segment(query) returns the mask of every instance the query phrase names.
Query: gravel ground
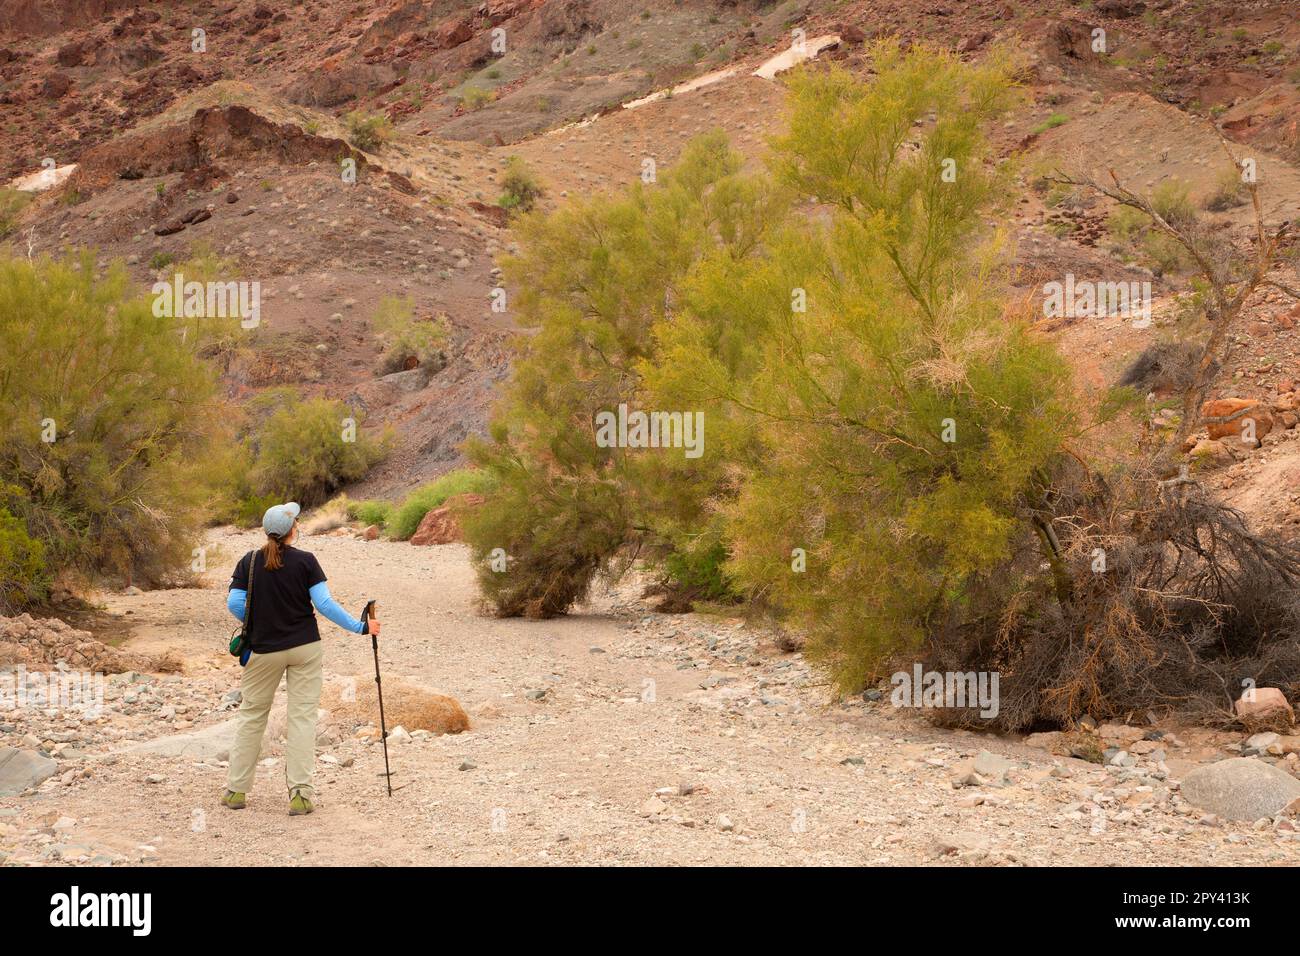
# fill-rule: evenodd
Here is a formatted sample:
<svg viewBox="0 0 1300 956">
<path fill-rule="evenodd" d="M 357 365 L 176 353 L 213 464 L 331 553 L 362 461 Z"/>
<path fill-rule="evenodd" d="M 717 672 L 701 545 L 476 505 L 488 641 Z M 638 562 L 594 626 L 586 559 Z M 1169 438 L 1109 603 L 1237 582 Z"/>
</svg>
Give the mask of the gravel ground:
<svg viewBox="0 0 1300 956">
<path fill-rule="evenodd" d="M 0 714 L 14 737 L 47 741 L 59 749 L 60 772 L 25 796 L 0 799 L 0 856 L 9 865 L 69 863 L 235 865 L 284 864 L 987 864 L 1297 865 L 1300 841 L 1294 831 L 1218 821 L 1183 803 L 1172 779 L 1184 761 L 1143 756 L 1134 768 L 1104 768 L 1028 746 L 1020 740 L 936 729 L 885 701 L 836 703 L 799 654 L 783 654 L 738 621 L 713 616 L 653 614 L 629 581 L 568 618 L 542 623 L 481 616 L 464 546 L 424 547 L 348 537 L 309 537 L 339 600 L 351 609 L 378 597 L 385 627 L 380 644 L 383 673 L 460 699 L 474 722 L 469 733 L 390 743 L 397 793 L 384 795 L 382 748 L 358 735 L 320 741 L 315 815 L 288 818 L 279 747 L 269 745 L 246 811 L 219 808 L 225 768 L 218 755 L 163 756 L 129 751 L 137 741 L 210 727 L 230 718 L 239 669 L 222 650 L 232 625 L 222 603 L 229 569 L 258 536 L 215 532 L 207 588 L 104 596 L 108 610 L 136 622 L 129 650 L 176 653 L 185 660 L 185 676 L 118 676 L 109 682 L 107 713 L 95 723 L 48 713 Z M 369 641 L 323 623 L 327 678 L 373 679 Z M 975 759 L 1008 768 L 1003 786 L 953 786 Z"/>
</svg>

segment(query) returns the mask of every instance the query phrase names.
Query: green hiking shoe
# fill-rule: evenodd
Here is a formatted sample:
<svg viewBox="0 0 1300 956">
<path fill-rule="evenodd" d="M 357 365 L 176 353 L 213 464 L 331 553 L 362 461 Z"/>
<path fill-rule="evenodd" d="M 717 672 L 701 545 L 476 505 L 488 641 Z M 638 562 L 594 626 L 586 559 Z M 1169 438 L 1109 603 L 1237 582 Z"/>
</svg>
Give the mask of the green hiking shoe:
<svg viewBox="0 0 1300 956">
<path fill-rule="evenodd" d="M 289 806 L 289 816 L 311 814 L 314 810 L 314 803 L 300 791 L 293 791 Z"/>
<path fill-rule="evenodd" d="M 226 790 L 220 801 L 223 806 L 230 809 L 244 809 L 246 806 L 246 795 L 241 792 L 235 792 L 230 790 Z"/>
</svg>

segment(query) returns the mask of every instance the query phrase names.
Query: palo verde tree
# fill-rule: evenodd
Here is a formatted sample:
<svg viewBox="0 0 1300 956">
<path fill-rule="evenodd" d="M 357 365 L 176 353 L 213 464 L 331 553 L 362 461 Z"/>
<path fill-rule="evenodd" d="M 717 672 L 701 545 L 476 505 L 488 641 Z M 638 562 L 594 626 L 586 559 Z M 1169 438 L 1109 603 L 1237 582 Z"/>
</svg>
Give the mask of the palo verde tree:
<svg viewBox="0 0 1300 956">
<path fill-rule="evenodd" d="M 571 203 L 551 215 L 527 214 L 517 224 L 522 253 L 504 263 L 517 319 L 536 333 L 524 338 L 507 395 L 491 425 L 490 440 L 469 443 L 471 460 L 491 473 L 496 488 L 484 506 L 467 518 L 466 534 L 474 548 L 483 589 L 499 613 L 544 616 L 565 612 L 625 545 L 665 546 L 676 530 L 697 524 L 718 459 L 683 459 L 676 463 L 597 442 L 596 415 L 641 403 L 643 366 L 657 354 L 656 330 L 677 313 L 689 276 L 711 255 L 733 260 L 757 253 L 764 228 L 780 219 L 785 200 L 775 191 L 740 174 L 741 160 L 717 134 L 692 142 L 674 168 L 653 184 L 637 183 L 623 194 Z"/>
<path fill-rule="evenodd" d="M 0 408 L 0 527 L 7 526 L 11 540 L 20 530 L 40 546 L 23 549 L 29 568 L 38 556 L 50 572 L 67 569 L 153 582 L 189 570 L 193 540 L 218 476 L 210 465 L 212 453 L 224 443 L 214 369 L 200 358 L 181 321 L 155 315 L 150 300 L 133 289 L 124 267 L 117 263 L 98 274 L 92 254 L 64 260 L 0 259 Z M 26 599 L 40 597 L 28 588 Z"/>
<path fill-rule="evenodd" d="M 828 217 L 804 222 L 770 251 L 784 275 L 737 314 L 754 322 L 731 333 L 754 344 L 740 376 L 699 346 L 702 325 L 736 296 L 726 283 L 712 284 L 713 309 L 699 309 L 666 331 L 682 383 L 695 382 L 696 395 L 748 410 L 762 450 L 742 467 L 735 496 L 720 505 L 735 580 L 789 614 L 842 690 L 859 689 L 891 654 L 920 647 L 938 622 L 970 613 L 973 591 L 1003 577 L 1015 558 L 1031 550 L 1030 575 L 1057 560 L 1051 526 L 1039 517 L 1066 439 L 1075 428 L 1066 363 L 1031 330 L 1025 316 L 1005 309 L 1000 298 L 1004 243 L 986 221 L 1010 192 L 1007 169 L 993 161 L 981 129 L 1016 101 L 1012 63 L 997 53 L 976 66 L 935 51 L 884 43 L 873 50 L 874 80 L 864 84 L 840 69 L 797 75 L 791 82 L 792 115 L 789 133 L 774 142 L 773 172 L 783 183 L 829 208 Z"/>
</svg>

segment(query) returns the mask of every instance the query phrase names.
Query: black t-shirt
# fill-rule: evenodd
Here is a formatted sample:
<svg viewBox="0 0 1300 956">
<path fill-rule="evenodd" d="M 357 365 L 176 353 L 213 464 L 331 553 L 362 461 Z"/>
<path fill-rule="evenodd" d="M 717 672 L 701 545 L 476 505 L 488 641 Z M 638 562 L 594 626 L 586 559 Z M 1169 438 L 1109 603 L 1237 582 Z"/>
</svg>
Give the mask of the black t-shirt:
<svg viewBox="0 0 1300 956">
<path fill-rule="evenodd" d="M 261 654 L 285 650 L 320 640 L 317 622 L 309 592 L 311 587 L 327 579 L 316 557 L 311 553 L 289 546 L 282 549 L 282 566 L 272 572 L 265 569 L 265 555 L 259 550 L 254 552 L 254 578 L 251 614 L 251 633 L 252 651 Z M 230 584 L 231 589 L 248 590 L 248 560 L 246 554 L 238 562 Z"/>
</svg>

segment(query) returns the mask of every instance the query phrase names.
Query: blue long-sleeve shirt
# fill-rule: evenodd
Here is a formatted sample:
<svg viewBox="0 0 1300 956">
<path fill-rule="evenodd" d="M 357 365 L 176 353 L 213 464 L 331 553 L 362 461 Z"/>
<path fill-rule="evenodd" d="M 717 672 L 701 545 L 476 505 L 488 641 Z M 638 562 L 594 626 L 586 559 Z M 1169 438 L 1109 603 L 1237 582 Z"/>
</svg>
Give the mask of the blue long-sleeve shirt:
<svg viewBox="0 0 1300 956">
<path fill-rule="evenodd" d="M 364 632 L 364 626 L 359 620 L 351 616 L 330 594 L 327 583 L 322 581 L 309 588 L 309 595 L 316 611 L 341 628 L 350 632 L 359 634 Z M 227 603 L 228 610 L 240 621 L 244 619 L 247 600 L 247 590 L 233 588 L 228 592 Z"/>
</svg>

